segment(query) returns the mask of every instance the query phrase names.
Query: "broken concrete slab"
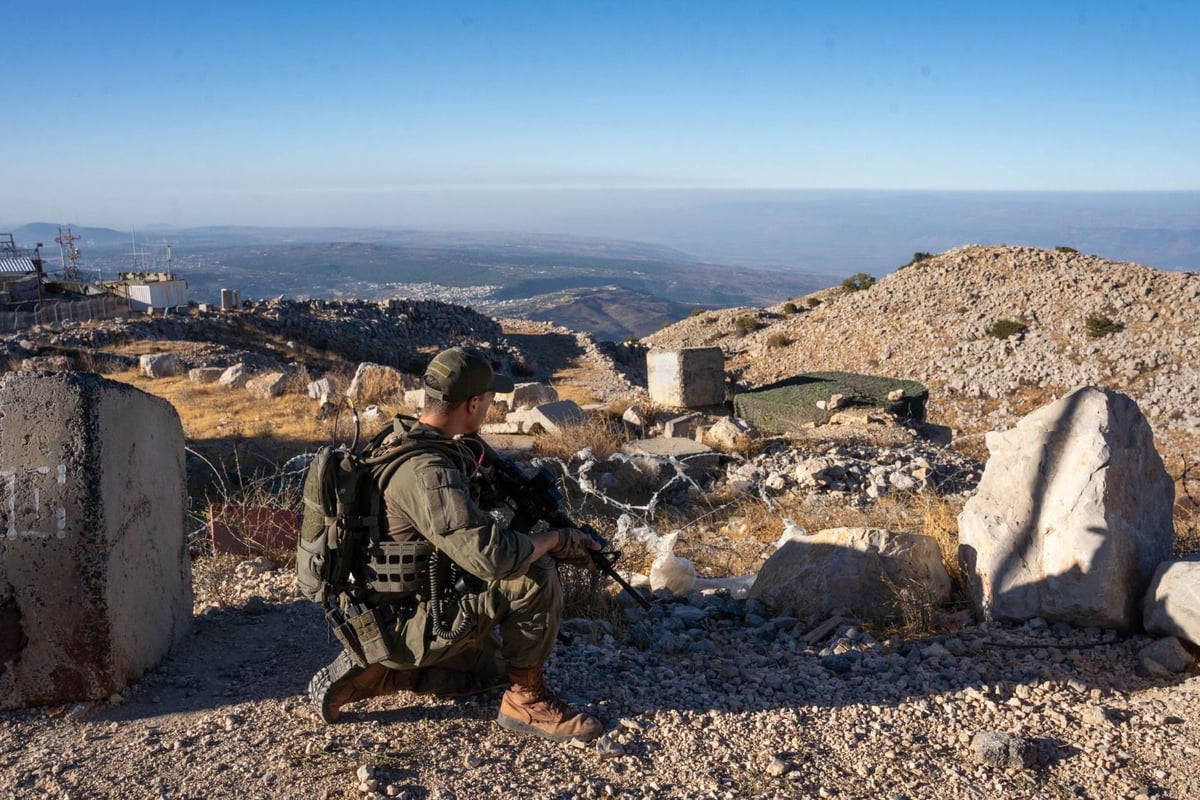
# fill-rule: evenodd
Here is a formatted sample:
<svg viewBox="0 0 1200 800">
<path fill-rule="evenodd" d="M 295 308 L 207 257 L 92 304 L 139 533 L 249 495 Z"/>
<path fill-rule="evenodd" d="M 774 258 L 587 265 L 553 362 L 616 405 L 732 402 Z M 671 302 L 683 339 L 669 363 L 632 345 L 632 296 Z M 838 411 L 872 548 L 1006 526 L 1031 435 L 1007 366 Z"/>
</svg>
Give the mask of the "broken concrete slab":
<svg viewBox="0 0 1200 800">
<path fill-rule="evenodd" d="M 691 412 L 672 418 L 666 421 L 663 426 L 663 436 L 670 438 L 694 438 L 698 428 L 704 421 L 706 417 L 698 412 Z"/>
<path fill-rule="evenodd" d="M 652 351 L 647 354 L 647 379 L 650 398 L 653 402 L 670 407 L 692 408 L 725 403 L 725 378 L 723 353 L 719 347 L 692 347 L 673 350 Z"/>
<path fill-rule="evenodd" d="M 51 375 L 10 375 L 0 378 L 0 488 L 8 497 L 0 507 L 4 542 L 0 557 L 0 599 L 6 635 L 0 635 L 0 709 L 110 698 L 153 667 L 188 630 L 193 606 L 185 524 L 186 497 L 184 437 L 179 417 L 170 403 L 129 386 L 88 373 L 64 372 Z"/>
<path fill-rule="evenodd" d="M 326 376 L 317 380 L 308 382 L 306 388 L 309 399 L 325 401 L 335 396 L 335 390 L 334 385 L 331 379 Z"/>
<path fill-rule="evenodd" d="M 499 434 L 481 434 L 484 441 L 494 449 L 504 455 L 517 455 L 531 453 L 534 448 L 534 437 L 529 435 Z"/>
<path fill-rule="evenodd" d="M 403 397 L 406 390 L 420 388 L 419 379 L 404 374 L 392 367 L 364 361 L 358 365 L 354 376 L 346 392 L 347 397 L 360 402 L 374 403 L 388 401 L 397 397 Z"/>
<path fill-rule="evenodd" d="M 581 423 L 586 419 L 586 415 L 574 401 L 567 399 L 539 405 L 533 408 L 509 413 L 505 420 L 509 422 L 520 423 L 527 433 L 545 432 L 550 433 L 560 432 L 567 427 Z"/>
<path fill-rule="evenodd" d="M 780 433 L 798 432 L 814 425 L 823 425 L 829 421 L 832 413 L 828 407 L 830 398 L 838 394 L 842 395 L 838 408 L 858 406 L 883 408 L 894 414 L 919 421 L 924 418 L 928 391 L 920 382 L 843 372 L 815 372 L 801 375 L 736 395 L 733 399 L 734 414 L 765 430 Z M 892 401 L 887 397 L 901 391 L 900 400 Z"/>
<path fill-rule="evenodd" d="M 707 473 L 720 465 L 721 455 L 706 445 L 691 439 L 658 437 L 657 438 L 633 440 L 621 446 L 620 452 L 632 456 L 643 455 L 664 458 L 672 458 L 686 464 L 692 469 Z"/>
</svg>

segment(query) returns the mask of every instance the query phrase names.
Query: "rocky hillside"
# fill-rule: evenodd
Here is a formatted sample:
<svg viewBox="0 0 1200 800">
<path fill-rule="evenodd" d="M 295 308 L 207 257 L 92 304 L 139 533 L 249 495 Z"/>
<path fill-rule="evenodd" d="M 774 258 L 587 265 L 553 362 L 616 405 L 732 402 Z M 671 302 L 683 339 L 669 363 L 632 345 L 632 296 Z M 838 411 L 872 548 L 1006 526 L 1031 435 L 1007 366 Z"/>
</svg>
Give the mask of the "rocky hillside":
<svg viewBox="0 0 1200 800">
<path fill-rule="evenodd" d="M 964 246 L 903 268 L 866 290 L 844 293 L 838 287 L 812 296 L 818 305 L 797 297 L 791 307 L 729 309 L 688 318 L 645 339 L 651 347 L 719 345 L 725 351 L 728 369 L 748 386 L 764 385 L 801 372 L 839 369 L 917 379 L 931 388 L 930 417 L 969 433 L 1006 428 L 1031 408 L 1086 383 L 1104 386 L 1132 395 L 1150 419 L 1164 457 L 1200 459 L 1200 368 L 1193 357 L 1200 347 L 1200 274 L 1163 271 L 1076 253 L 1018 247 Z M 1119 330 L 1096 337 L 1089 333 L 1088 316 L 1108 318 Z M 1001 319 L 1019 323 L 1025 329 L 1002 339 L 988 332 Z"/>
</svg>

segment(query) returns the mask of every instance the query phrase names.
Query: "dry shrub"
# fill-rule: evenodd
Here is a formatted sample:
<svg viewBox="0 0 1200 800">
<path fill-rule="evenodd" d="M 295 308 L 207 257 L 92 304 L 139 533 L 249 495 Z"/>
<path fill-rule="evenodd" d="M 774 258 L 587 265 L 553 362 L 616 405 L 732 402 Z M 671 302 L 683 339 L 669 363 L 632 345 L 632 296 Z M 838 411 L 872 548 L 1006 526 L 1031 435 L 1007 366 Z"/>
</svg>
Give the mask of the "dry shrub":
<svg viewBox="0 0 1200 800">
<path fill-rule="evenodd" d="M 199 605 L 212 605 L 223 609 L 236 604 L 236 596 L 239 579 L 236 569 L 242 558 L 229 554 L 219 554 L 195 559 L 192 564 L 192 583 L 194 594 L 194 602 Z"/>
<path fill-rule="evenodd" d="M 921 532 L 937 541 L 942 554 L 943 565 L 951 579 L 954 594 L 959 595 L 965 591 L 966 581 L 958 556 L 959 539 L 958 534 L 958 516 L 962 509 L 962 504 L 930 493 L 927 497 Z"/>
<path fill-rule="evenodd" d="M 403 384 L 397 376 L 384 370 L 373 370 L 366 373 L 359 385 L 355 398 L 355 402 L 360 408 L 369 405 L 395 405 L 402 404 L 405 390 Z"/>
<path fill-rule="evenodd" d="M 493 403 L 488 409 L 484 420 L 484 424 L 496 424 L 505 422 L 509 412 L 501 405 Z"/>
<path fill-rule="evenodd" d="M 535 450 L 541 455 L 568 461 L 578 452 L 585 448 L 590 448 L 595 458 L 602 460 L 617 452 L 626 439 L 624 431 L 620 426 L 603 415 L 588 415 L 579 423 L 563 427 L 558 431 L 539 434 L 535 438 Z"/>
<path fill-rule="evenodd" d="M 560 400 L 570 400 L 581 406 L 591 405 L 597 403 L 597 397 L 591 390 L 583 386 L 556 384 L 554 387 Z"/>
</svg>

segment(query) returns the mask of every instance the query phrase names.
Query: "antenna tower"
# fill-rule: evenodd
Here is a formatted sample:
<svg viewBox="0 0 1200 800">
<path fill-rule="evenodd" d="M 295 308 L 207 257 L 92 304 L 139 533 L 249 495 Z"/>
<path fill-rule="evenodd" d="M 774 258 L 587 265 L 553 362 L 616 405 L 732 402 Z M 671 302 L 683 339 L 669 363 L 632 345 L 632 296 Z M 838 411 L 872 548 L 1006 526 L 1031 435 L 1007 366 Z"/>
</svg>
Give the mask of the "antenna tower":
<svg viewBox="0 0 1200 800">
<path fill-rule="evenodd" d="M 74 244 L 80 238 L 73 234 L 70 227 L 65 228 L 59 227 L 55 242 L 59 243 L 62 263 L 62 274 L 64 280 L 78 280 L 79 276 L 77 265 L 80 253 Z"/>
</svg>

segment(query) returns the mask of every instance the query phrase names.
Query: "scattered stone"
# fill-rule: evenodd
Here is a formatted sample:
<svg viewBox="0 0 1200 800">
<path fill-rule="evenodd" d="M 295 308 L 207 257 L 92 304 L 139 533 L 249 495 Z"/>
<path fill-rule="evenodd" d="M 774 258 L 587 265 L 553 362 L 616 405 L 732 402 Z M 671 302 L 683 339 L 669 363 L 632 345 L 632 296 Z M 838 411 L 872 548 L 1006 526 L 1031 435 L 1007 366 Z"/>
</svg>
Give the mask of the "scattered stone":
<svg viewBox="0 0 1200 800">
<path fill-rule="evenodd" d="M 1033 743 L 1023 738 L 1000 732 L 990 731 L 983 731 L 975 734 L 971 743 L 971 750 L 976 761 L 987 766 L 1003 770 L 1014 768 L 1022 769 L 1033 765 L 1036 759 L 1036 750 Z"/>
<path fill-rule="evenodd" d="M 1182 644 L 1178 638 L 1172 636 L 1157 640 L 1138 651 L 1139 662 L 1145 669 L 1153 675 L 1164 677 L 1186 671 L 1196 663 L 1196 659 Z"/>
</svg>

